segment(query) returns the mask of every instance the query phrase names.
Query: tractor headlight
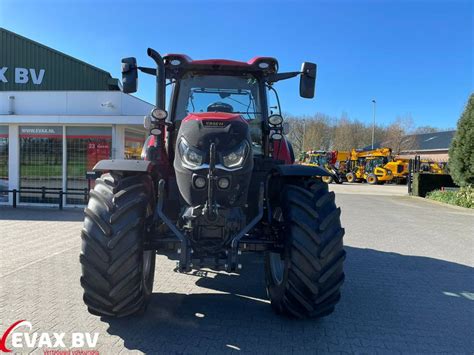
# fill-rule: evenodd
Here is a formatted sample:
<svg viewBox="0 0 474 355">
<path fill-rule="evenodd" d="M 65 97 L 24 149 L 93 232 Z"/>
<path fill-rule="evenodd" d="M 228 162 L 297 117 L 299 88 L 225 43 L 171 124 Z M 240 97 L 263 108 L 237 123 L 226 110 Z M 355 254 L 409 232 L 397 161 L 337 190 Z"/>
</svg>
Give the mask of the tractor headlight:
<svg viewBox="0 0 474 355">
<path fill-rule="evenodd" d="M 184 138 L 181 138 L 179 145 L 179 150 L 184 166 L 191 169 L 195 169 L 201 166 L 203 162 L 204 157 L 203 153 L 195 149 L 191 148 Z"/>
<path fill-rule="evenodd" d="M 231 169 L 241 168 L 245 160 L 248 150 L 249 149 L 247 141 L 243 141 L 236 149 L 222 156 L 223 161 L 222 162 L 225 167 Z"/>
</svg>

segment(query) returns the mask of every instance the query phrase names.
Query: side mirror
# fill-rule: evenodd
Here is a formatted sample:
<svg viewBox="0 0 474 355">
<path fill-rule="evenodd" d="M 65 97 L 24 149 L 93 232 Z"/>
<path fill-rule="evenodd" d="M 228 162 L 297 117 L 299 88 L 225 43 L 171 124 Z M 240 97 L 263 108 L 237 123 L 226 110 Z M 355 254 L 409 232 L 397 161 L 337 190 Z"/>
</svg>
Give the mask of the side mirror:
<svg viewBox="0 0 474 355">
<path fill-rule="evenodd" d="M 317 69 L 317 65 L 313 63 L 308 62 L 304 62 L 301 67 L 300 86 L 300 96 L 304 98 L 313 98 L 314 96 Z"/>
<path fill-rule="evenodd" d="M 288 135 L 290 131 L 290 123 L 285 121 L 284 123 L 283 121 L 282 127 L 282 131 L 283 135 Z"/>
<path fill-rule="evenodd" d="M 127 58 L 123 58 L 121 62 L 122 62 L 122 77 L 123 93 L 133 93 L 137 91 L 137 84 L 138 72 L 136 58 L 132 57 Z"/>
</svg>

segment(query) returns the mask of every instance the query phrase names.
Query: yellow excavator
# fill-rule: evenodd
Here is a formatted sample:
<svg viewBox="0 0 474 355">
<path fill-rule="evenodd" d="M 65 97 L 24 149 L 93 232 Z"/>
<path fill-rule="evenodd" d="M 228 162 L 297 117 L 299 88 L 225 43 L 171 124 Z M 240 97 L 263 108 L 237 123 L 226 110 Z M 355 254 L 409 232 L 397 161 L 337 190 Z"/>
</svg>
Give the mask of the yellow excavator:
<svg viewBox="0 0 474 355">
<path fill-rule="evenodd" d="M 408 162 L 401 159 L 393 159 L 392 157 L 390 148 L 380 148 L 376 149 L 363 151 L 352 149 L 350 156 L 350 170 L 346 175 L 347 182 L 360 182 L 365 181 L 370 184 L 380 184 L 394 180 L 401 181 L 406 180 L 406 176 L 408 175 Z"/>
<path fill-rule="evenodd" d="M 299 159 L 302 165 L 315 166 L 322 167 L 333 175 L 329 176 L 325 176 L 321 177 L 323 181 L 329 184 L 333 182 L 340 184 L 343 182 L 344 175 L 336 165 L 339 165 L 337 159 L 339 155 L 337 151 L 329 151 L 331 152 L 311 150 L 313 151 L 303 152 Z M 343 157 L 343 155 L 340 156 Z"/>
</svg>

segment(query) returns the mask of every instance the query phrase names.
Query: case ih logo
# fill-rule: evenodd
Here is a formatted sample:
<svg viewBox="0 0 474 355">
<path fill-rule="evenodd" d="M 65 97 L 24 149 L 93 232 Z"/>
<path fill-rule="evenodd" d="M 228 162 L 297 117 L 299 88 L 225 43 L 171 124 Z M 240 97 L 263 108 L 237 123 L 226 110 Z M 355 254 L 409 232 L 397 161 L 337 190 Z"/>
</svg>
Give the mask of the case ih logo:
<svg viewBox="0 0 474 355">
<path fill-rule="evenodd" d="M 206 120 L 204 121 L 203 122 L 203 126 L 208 127 L 223 127 L 227 126 L 227 122 L 219 121 L 212 121 Z"/>
<path fill-rule="evenodd" d="M 35 332 L 31 333 L 32 327 L 31 322 L 24 320 L 19 320 L 11 325 L 3 334 L 0 340 L 0 351 L 5 353 L 26 351 L 32 348 L 51 348 L 60 350 L 52 350 L 46 349 L 42 351 L 46 355 L 53 355 L 57 354 L 66 355 L 97 355 L 100 353 L 95 350 L 83 350 L 77 348 L 92 348 L 96 346 L 100 333 L 76 332 L 67 337 L 65 332 L 57 333 Z M 7 346 L 7 341 L 11 338 L 11 348 Z"/>
</svg>

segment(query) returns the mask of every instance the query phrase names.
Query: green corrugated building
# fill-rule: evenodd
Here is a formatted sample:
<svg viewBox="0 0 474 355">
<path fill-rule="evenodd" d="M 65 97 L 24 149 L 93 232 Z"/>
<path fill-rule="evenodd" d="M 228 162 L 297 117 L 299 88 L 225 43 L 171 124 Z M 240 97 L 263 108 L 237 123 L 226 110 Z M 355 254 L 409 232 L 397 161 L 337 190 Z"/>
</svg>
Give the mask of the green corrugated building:
<svg viewBox="0 0 474 355">
<path fill-rule="evenodd" d="M 41 44 L 0 27 L 0 91 L 23 91 L 50 90 L 91 91 L 120 90 L 119 81 L 105 71 Z"/>
</svg>

